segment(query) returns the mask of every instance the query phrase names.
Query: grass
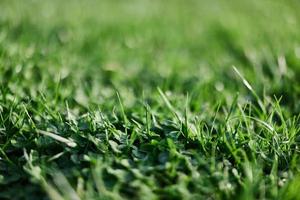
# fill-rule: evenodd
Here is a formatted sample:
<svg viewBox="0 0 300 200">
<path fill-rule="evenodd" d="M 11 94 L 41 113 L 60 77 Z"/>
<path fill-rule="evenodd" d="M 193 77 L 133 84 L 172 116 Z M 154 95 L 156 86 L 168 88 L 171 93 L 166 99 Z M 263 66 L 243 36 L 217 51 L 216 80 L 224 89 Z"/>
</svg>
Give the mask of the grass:
<svg viewBox="0 0 300 200">
<path fill-rule="evenodd" d="M 299 2 L 295 0 L 281 1 L 187 1 L 122 1 L 118 0 L 92 1 L 34 1 L 2 0 L 0 4 L 0 189 L 0 199 L 184 199 L 299 199 L 300 181 L 300 102 L 300 67 Z"/>
</svg>

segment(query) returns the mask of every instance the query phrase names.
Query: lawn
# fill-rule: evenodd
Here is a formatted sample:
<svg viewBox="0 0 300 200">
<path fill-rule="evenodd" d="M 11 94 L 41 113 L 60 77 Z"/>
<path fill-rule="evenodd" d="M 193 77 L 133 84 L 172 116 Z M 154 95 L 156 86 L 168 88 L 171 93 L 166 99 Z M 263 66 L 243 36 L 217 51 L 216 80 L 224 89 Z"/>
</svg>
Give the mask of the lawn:
<svg viewBox="0 0 300 200">
<path fill-rule="evenodd" d="M 132 199 L 300 199 L 300 2 L 296 0 L 239 1 L 179 0 L 103 0 L 99 1 L 59 0 L 0 0 L 0 199 L 61 200 L 89 199 L 93 200 Z"/>
</svg>

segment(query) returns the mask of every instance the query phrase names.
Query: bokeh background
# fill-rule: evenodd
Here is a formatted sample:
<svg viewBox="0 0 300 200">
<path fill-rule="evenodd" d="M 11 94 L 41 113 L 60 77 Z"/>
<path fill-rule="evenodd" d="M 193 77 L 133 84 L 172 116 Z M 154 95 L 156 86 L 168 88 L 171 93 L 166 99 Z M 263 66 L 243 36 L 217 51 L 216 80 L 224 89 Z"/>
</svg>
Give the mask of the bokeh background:
<svg viewBox="0 0 300 200">
<path fill-rule="evenodd" d="M 158 87 L 183 94 L 189 93 L 194 96 L 195 101 L 213 101 L 221 97 L 229 98 L 234 91 L 243 92 L 245 88 L 241 87 L 241 81 L 233 74 L 232 65 L 236 66 L 250 81 L 261 96 L 265 90 L 270 95 L 283 96 L 283 103 L 288 103 L 293 107 L 297 105 L 290 96 L 297 92 L 287 92 L 287 90 L 299 90 L 299 59 L 300 55 L 299 38 L 299 2 L 291 0 L 287 2 L 279 1 L 178 1 L 83 1 L 12 1 L 2 0 L 1 4 L 0 21 L 1 30 L 0 39 L 2 60 L 1 65 L 4 80 L 10 81 L 22 93 L 28 82 L 35 82 L 37 87 L 28 92 L 34 93 L 39 89 L 44 91 L 56 81 L 61 80 L 62 98 L 73 99 L 84 105 L 101 101 L 101 96 L 113 96 L 116 88 L 127 95 L 128 105 L 136 95 L 140 96 L 143 91 L 149 94 Z"/>
</svg>

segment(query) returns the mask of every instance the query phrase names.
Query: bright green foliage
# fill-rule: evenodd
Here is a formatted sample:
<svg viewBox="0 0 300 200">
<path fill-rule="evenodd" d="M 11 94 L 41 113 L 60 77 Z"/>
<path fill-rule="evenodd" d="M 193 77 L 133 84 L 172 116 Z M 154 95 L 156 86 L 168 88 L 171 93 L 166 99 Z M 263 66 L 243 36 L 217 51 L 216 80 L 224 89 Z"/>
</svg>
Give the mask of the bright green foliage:
<svg viewBox="0 0 300 200">
<path fill-rule="evenodd" d="M 1 0 L 0 5 L 0 199 L 189 199 L 299 199 L 300 183 L 300 102 L 300 4 L 297 0 L 229 1 L 135 0 L 131 1 L 111 0 L 98 1 L 60 0 L 39 1 Z"/>
</svg>

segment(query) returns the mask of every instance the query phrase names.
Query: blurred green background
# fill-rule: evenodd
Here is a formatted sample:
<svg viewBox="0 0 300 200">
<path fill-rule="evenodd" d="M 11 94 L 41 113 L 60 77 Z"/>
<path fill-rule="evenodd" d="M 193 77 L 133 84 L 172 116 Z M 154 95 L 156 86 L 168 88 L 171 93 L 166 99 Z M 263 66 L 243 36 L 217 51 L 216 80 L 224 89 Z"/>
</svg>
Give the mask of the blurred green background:
<svg viewBox="0 0 300 200">
<path fill-rule="evenodd" d="M 221 97 L 230 98 L 233 90 L 243 92 L 244 88 L 232 71 L 232 64 L 243 72 L 260 94 L 266 91 L 268 95 L 284 95 L 284 101 L 294 107 L 295 92 L 287 92 L 287 90 L 299 92 L 299 59 L 300 55 L 299 38 L 299 1 L 292 1 L 176 1 L 92 1 L 14 1 L 2 0 L 0 6 L 1 71 L 19 75 L 15 77 L 4 77 L 13 80 L 12 84 L 21 89 L 32 82 L 39 88 L 46 92 L 55 80 L 61 79 L 64 90 L 62 99 L 78 95 L 83 104 L 90 102 L 99 102 L 102 95 L 111 96 L 115 87 L 122 93 L 141 96 L 142 90 L 150 95 L 158 86 L 165 90 L 171 90 L 182 94 L 189 93 L 195 96 L 195 100 L 203 102 Z M 84 89 L 87 84 L 88 92 Z"/>
</svg>

